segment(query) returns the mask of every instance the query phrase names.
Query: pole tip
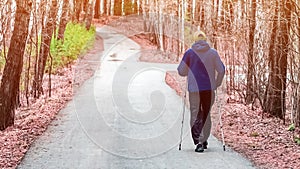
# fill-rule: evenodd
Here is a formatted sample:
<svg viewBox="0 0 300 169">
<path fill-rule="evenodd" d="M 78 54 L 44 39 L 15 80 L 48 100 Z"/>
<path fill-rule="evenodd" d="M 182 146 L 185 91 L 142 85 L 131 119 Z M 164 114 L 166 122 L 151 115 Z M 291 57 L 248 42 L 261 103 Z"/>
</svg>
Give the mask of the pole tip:
<svg viewBox="0 0 300 169">
<path fill-rule="evenodd" d="M 179 150 L 181 150 L 181 145 L 179 145 Z"/>
<path fill-rule="evenodd" d="M 224 144 L 223 146 L 223 150 L 226 151 L 225 146 Z"/>
</svg>

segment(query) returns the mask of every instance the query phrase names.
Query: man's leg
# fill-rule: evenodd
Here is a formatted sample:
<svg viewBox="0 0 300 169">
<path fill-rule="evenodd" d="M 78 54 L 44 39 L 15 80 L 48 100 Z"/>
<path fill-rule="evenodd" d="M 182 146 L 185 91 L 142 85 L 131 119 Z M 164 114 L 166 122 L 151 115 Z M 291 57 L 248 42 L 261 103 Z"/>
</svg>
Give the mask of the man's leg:
<svg viewBox="0 0 300 169">
<path fill-rule="evenodd" d="M 200 97 L 198 92 L 190 92 L 189 94 L 190 110 L 190 122 L 191 130 L 194 125 L 196 121 L 197 117 L 197 116 L 199 112 Z M 193 131 L 191 131 L 192 137 L 195 145 L 198 144 L 199 140 L 199 139 L 195 137 Z"/>
<path fill-rule="evenodd" d="M 210 111 L 209 113 L 206 120 L 203 128 L 199 138 L 199 142 L 202 143 L 207 142 L 208 139 L 210 135 L 211 131 L 211 127 L 212 125 Z M 212 95 L 211 104 L 210 106 L 211 108 L 214 103 L 215 98 L 215 94 L 213 90 L 212 92 Z"/>
<path fill-rule="evenodd" d="M 211 118 L 210 113 L 209 113 L 206 120 L 204 124 L 204 126 L 200 135 L 199 140 L 200 143 L 203 143 L 207 141 L 210 135 L 212 123 L 211 122 Z"/>
<path fill-rule="evenodd" d="M 199 138 L 209 113 L 212 102 L 211 104 L 212 94 L 212 93 L 209 89 L 209 91 L 203 91 L 199 93 L 200 99 L 197 118 L 196 119 L 193 126 L 192 127 L 192 135 L 194 142 L 195 145 L 199 143 L 202 144 L 202 142 L 200 142 Z"/>
</svg>

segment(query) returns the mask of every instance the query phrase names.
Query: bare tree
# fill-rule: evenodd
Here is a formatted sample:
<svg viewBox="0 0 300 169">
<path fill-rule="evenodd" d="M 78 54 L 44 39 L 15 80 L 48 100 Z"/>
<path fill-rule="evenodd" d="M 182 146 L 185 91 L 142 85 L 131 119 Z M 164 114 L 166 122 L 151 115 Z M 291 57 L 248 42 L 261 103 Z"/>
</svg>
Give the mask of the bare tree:
<svg viewBox="0 0 300 169">
<path fill-rule="evenodd" d="M 255 74 L 254 65 L 254 42 L 256 23 L 256 0 L 253 0 L 249 3 L 251 3 L 250 8 L 251 9 L 250 13 L 249 24 L 249 47 L 248 52 L 249 50 L 248 56 L 248 60 L 247 64 L 248 68 L 247 73 L 247 82 L 246 99 L 246 103 L 249 104 L 253 102 L 254 98 L 254 93 L 253 95 L 255 89 L 254 88 L 254 78 Z"/>
<path fill-rule="evenodd" d="M 280 118 L 284 118 L 285 114 L 286 85 L 287 79 L 287 58 L 289 50 L 289 40 L 290 24 L 291 12 L 292 8 L 290 0 L 283 2 L 277 0 L 276 3 L 275 15 L 273 27 L 272 36 L 273 42 L 271 42 L 270 49 L 269 61 L 270 65 L 269 82 L 268 87 L 266 94 L 265 111 L 266 111 L 275 116 Z"/>
<path fill-rule="evenodd" d="M 42 29 L 42 34 L 41 45 L 39 53 L 38 61 L 37 66 L 37 70 L 35 73 L 33 87 L 34 97 L 38 99 L 43 92 L 43 88 L 42 88 L 44 72 L 45 72 L 46 62 L 49 55 L 50 49 L 50 45 L 52 38 L 54 30 L 56 17 L 57 15 L 57 0 L 52 0 L 51 6 L 48 15 L 46 15 L 46 21 L 47 21 L 45 25 Z"/>
<path fill-rule="evenodd" d="M 296 19 L 295 23 L 296 35 L 295 35 L 298 40 L 298 48 L 296 48 L 296 55 L 294 58 L 296 59 L 294 59 L 296 67 L 290 71 L 296 72 L 296 91 L 294 106 L 295 108 L 294 110 L 295 114 L 293 120 L 296 124 L 298 126 L 300 126 L 300 65 L 299 67 L 300 61 L 300 23 L 300 16 L 299 18 L 300 12 L 300 2 L 299 0 L 294 3 L 293 6 L 295 6 L 295 17 Z"/>
</svg>

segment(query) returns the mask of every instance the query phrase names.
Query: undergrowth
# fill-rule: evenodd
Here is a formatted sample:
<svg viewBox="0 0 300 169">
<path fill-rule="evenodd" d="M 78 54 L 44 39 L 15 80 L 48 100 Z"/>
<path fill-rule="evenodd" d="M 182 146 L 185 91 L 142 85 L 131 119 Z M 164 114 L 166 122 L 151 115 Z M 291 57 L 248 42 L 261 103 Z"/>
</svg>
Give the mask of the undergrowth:
<svg viewBox="0 0 300 169">
<path fill-rule="evenodd" d="M 63 67 L 68 64 L 77 59 L 80 55 L 85 53 L 92 45 L 95 39 L 95 27 L 91 27 L 90 31 L 86 30 L 86 29 L 84 25 L 80 24 L 68 23 L 65 32 L 64 36 L 64 40 L 57 40 L 53 37 L 51 43 L 50 50 L 52 58 L 52 69 L 54 73 L 59 68 Z"/>
</svg>

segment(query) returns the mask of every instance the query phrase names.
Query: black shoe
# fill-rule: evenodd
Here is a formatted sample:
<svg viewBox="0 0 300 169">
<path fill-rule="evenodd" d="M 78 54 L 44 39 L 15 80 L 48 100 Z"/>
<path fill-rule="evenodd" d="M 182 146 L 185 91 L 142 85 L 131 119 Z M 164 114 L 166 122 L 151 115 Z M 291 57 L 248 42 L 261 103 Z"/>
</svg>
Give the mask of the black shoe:
<svg viewBox="0 0 300 169">
<path fill-rule="evenodd" d="M 208 143 L 207 141 L 206 141 L 202 143 L 204 149 L 207 149 Z"/>
<path fill-rule="evenodd" d="M 195 152 L 204 152 L 204 146 L 202 144 L 198 144 L 196 147 Z"/>
</svg>

